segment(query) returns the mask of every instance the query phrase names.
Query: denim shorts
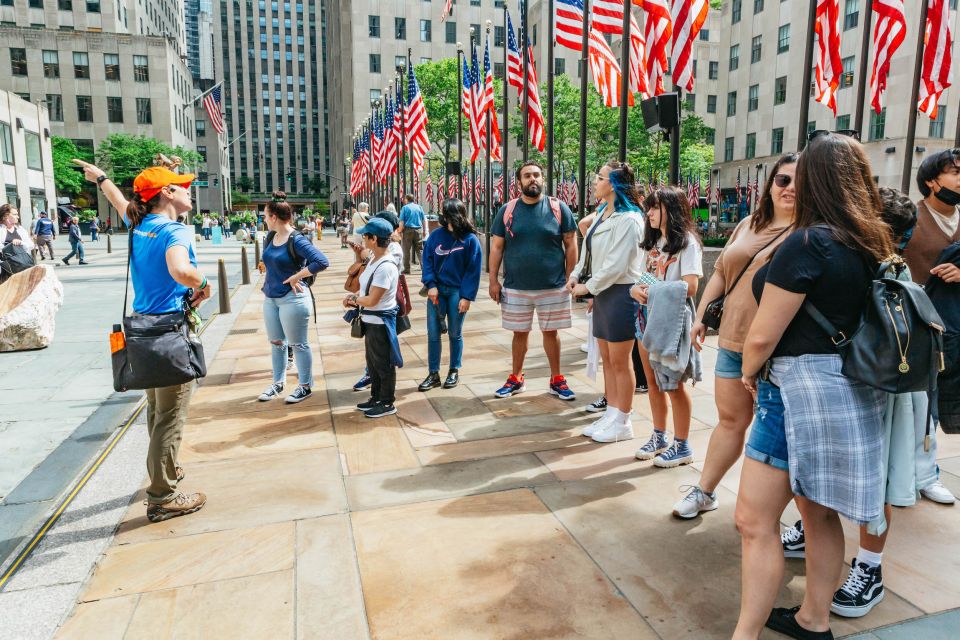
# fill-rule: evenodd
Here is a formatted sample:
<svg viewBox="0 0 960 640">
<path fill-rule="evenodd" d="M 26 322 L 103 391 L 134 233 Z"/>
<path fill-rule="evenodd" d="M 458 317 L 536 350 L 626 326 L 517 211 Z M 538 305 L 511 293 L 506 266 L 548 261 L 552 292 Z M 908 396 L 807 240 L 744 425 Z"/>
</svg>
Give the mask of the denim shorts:
<svg viewBox="0 0 960 640">
<path fill-rule="evenodd" d="M 742 376 L 742 353 L 730 350 L 720 347 L 715 366 L 715 375 L 718 378 L 733 379 L 740 379 Z"/>
<path fill-rule="evenodd" d="M 745 449 L 745 456 L 784 471 L 789 471 L 788 454 L 784 417 L 785 411 L 781 396 L 781 389 L 770 382 L 758 381 L 758 390 L 755 416 Z"/>
</svg>

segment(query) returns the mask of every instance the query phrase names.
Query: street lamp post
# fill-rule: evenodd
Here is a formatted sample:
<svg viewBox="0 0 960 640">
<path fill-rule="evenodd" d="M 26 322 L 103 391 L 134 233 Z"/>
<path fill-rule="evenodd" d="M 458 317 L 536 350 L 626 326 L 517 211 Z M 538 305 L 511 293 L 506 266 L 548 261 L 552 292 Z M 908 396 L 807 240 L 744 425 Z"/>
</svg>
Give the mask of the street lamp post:
<svg viewBox="0 0 960 640">
<path fill-rule="evenodd" d="M 462 42 L 457 42 L 457 71 L 458 85 L 456 89 L 458 100 L 457 129 L 457 145 L 458 173 L 462 172 L 463 155 L 462 152 L 462 138 L 463 134 L 462 125 L 463 103 L 463 84 L 462 71 L 463 67 L 462 56 L 464 55 Z M 460 175 L 458 175 L 456 180 L 458 196 L 462 199 L 463 195 L 461 192 L 462 187 L 461 184 Z"/>
</svg>

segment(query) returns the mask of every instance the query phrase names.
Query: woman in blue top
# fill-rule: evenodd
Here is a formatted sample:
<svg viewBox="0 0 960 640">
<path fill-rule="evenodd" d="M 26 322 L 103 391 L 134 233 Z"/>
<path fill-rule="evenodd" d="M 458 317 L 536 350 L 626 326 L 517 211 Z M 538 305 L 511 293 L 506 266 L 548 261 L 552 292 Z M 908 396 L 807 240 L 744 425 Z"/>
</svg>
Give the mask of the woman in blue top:
<svg viewBox="0 0 960 640">
<path fill-rule="evenodd" d="M 268 401 L 282 394 L 287 366 L 287 346 L 292 347 L 298 374 L 298 387 L 284 400 L 288 403 L 298 403 L 310 396 L 313 381 L 311 348 L 308 342 L 308 330 L 310 314 L 309 292 L 302 280 L 329 267 L 328 260 L 307 237 L 299 233 L 291 238 L 294 229 L 292 223 L 293 211 L 282 192 L 274 192 L 274 200 L 265 206 L 265 222 L 273 240 L 265 244 L 262 256 L 266 277 L 262 290 L 265 295 L 263 307 L 266 330 L 271 344 L 273 384 L 259 396 L 259 401 Z M 292 244 L 294 260 L 288 242 Z"/>
<path fill-rule="evenodd" d="M 465 204 L 458 199 L 449 199 L 444 202 L 439 218 L 440 227 L 428 236 L 422 255 L 422 282 L 428 289 L 427 315 L 429 375 L 417 388 L 424 392 L 441 385 L 439 374 L 441 351 L 441 323 L 444 315 L 448 322 L 447 330 L 450 347 L 450 368 L 442 387 L 451 389 L 458 384 L 463 350 L 462 328 L 464 319 L 472 301 L 476 299 L 480 277 L 482 254 L 476 230 L 468 218 Z"/>
<path fill-rule="evenodd" d="M 114 207 L 125 214 L 124 219 L 133 231 L 130 273 L 134 291 L 133 309 L 135 314 L 156 315 L 183 311 L 186 305 L 194 308 L 211 295 L 211 286 L 198 269 L 192 242 L 194 231 L 176 220 L 193 208 L 188 187 L 195 176 L 191 174 L 178 174 L 165 167 L 151 167 L 141 172 L 134 180 L 132 198 L 129 202 L 100 168 L 88 163 L 72 160 L 83 168 L 86 179 L 97 184 Z M 147 491 L 147 518 L 154 523 L 195 512 L 204 507 L 206 496 L 202 493 L 183 494 L 177 490 L 178 482 L 183 479 L 183 469 L 176 463 L 193 382 L 146 390 L 149 442 L 147 466 L 150 481 Z"/>
</svg>

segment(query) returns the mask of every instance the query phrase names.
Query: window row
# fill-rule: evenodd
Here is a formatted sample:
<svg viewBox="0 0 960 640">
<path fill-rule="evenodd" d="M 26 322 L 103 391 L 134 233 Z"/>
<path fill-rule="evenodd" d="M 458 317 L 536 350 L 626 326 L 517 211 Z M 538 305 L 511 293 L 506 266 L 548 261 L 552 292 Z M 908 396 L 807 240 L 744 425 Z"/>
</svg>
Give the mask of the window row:
<svg viewBox="0 0 960 640">
<path fill-rule="evenodd" d="M 396 17 L 394 20 L 394 38 L 398 40 L 407 40 L 407 19 L 403 17 Z M 432 42 L 432 20 L 428 19 L 420 19 L 419 24 L 420 42 Z M 368 35 L 372 38 L 381 38 L 381 32 L 380 15 L 368 15 Z M 447 22 L 445 35 L 447 43 L 456 41 L 456 22 Z M 479 25 L 477 25 L 477 32 L 479 35 Z"/>
<path fill-rule="evenodd" d="M 76 104 L 77 122 L 94 122 L 93 97 L 86 95 L 76 95 Z M 63 100 L 61 94 L 46 94 L 45 101 L 49 113 L 49 117 L 52 122 L 64 122 L 64 116 Z M 124 123 L 123 102 L 122 97 L 107 97 L 107 122 L 114 123 Z M 152 110 L 150 98 L 136 98 L 136 124 L 152 124 Z M 24 97 L 29 100 L 29 95 Z"/>
<path fill-rule="evenodd" d="M 77 1 L 77 7 L 85 6 L 87 13 L 101 13 L 101 3 L 97 0 Z M 57 0 L 57 9 L 65 11 L 72 11 L 74 8 L 74 0 Z M 44 0 L 28 0 L 28 6 L 31 8 L 44 9 Z M 14 6 L 14 0 L 0 0 L 0 6 Z"/>
<path fill-rule="evenodd" d="M 27 165 L 29 169 L 43 170 L 40 136 L 36 133 L 25 130 L 23 131 Z M 0 122 L 0 161 L 6 164 L 13 164 L 14 160 L 13 145 L 13 137 L 10 124 L 5 122 Z"/>
<path fill-rule="evenodd" d="M 42 50 L 43 75 L 47 78 L 55 79 L 61 77 L 60 51 L 52 50 Z M 25 48 L 10 48 L 10 55 L 11 74 L 15 76 L 28 76 L 28 62 Z M 72 52 L 73 74 L 76 79 L 90 79 L 90 54 L 86 52 Z M 103 53 L 104 76 L 106 80 L 121 81 L 119 54 L 111 53 Z M 150 78 L 149 73 L 148 58 L 144 55 L 133 55 L 133 79 L 138 82 L 148 82 Z"/>
</svg>

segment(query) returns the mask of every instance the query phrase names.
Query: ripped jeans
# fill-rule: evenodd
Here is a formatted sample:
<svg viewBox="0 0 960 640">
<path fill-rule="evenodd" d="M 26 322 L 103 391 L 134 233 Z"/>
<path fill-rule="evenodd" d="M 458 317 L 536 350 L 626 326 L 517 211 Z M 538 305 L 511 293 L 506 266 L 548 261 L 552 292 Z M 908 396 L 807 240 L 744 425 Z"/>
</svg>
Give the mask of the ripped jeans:
<svg viewBox="0 0 960 640">
<path fill-rule="evenodd" d="M 292 348 L 300 385 L 309 386 L 313 385 L 312 362 L 312 354 L 308 340 L 308 333 L 310 314 L 309 293 L 296 293 L 291 291 L 281 298 L 265 298 L 263 308 L 266 331 L 271 344 L 271 359 L 274 382 L 283 382 L 286 374 L 287 352 L 288 343 Z"/>
</svg>

